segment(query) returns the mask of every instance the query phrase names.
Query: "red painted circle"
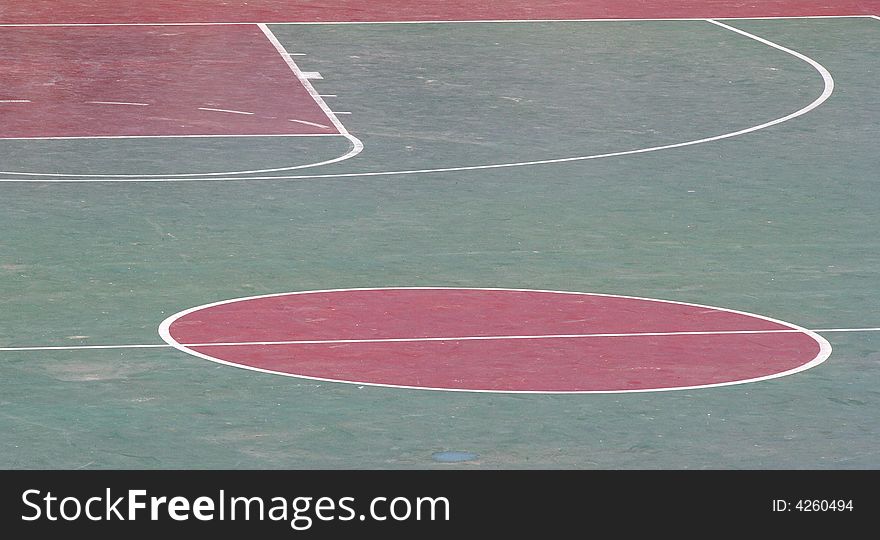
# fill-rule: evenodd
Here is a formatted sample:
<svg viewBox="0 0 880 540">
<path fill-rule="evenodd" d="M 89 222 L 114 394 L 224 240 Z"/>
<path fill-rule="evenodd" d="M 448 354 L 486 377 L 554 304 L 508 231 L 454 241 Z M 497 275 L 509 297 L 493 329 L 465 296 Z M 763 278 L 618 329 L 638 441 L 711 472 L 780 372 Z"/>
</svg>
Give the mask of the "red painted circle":
<svg viewBox="0 0 880 540">
<path fill-rule="evenodd" d="M 159 329 L 166 341 L 183 350 L 202 357 L 247 368 L 309 378 L 366 384 L 457 390 L 509 392 L 608 392 L 661 390 L 729 384 L 774 377 L 806 369 L 826 359 L 831 349 L 824 339 L 805 329 L 761 316 L 719 308 L 650 299 L 583 293 L 500 289 L 388 288 L 301 292 L 239 299 L 194 308 L 168 318 Z"/>
</svg>

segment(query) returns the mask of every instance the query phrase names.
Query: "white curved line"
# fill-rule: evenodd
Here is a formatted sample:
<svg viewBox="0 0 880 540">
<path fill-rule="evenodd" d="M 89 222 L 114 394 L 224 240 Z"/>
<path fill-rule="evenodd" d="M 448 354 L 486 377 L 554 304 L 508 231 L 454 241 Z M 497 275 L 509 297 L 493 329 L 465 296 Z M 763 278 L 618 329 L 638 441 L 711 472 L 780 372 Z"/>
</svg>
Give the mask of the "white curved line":
<svg viewBox="0 0 880 540">
<path fill-rule="evenodd" d="M 302 379 L 367 386 L 436 391 L 510 394 L 596 394 L 653 392 L 709 388 L 763 381 L 781 377 L 804 371 L 822 363 L 831 355 L 832 347 L 826 339 L 815 332 L 791 323 L 752 313 L 713 306 L 650 298 L 610 294 L 534 289 L 509 288 L 453 287 L 378 287 L 374 288 L 352 288 L 317 290 L 277 293 L 244 297 L 220 301 L 193 307 L 170 316 L 159 325 L 158 332 L 161 338 L 168 344 L 184 353 L 217 363 L 247 370 Z M 785 326 L 795 332 L 805 334 L 818 343 L 820 350 L 812 360 L 795 368 L 769 375 L 729 382 L 690 386 L 623 390 L 554 391 L 459 389 L 387 384 L 307 376 L 248 366 L 227 361 L 190 349 L 188 345 L 179 343 L 170 333 L 170 327 L 177 320 L 191 313 L 209 308 L 232 303 L 274 297 L 323 293 L 365 291 L 383 291 L 385 290 L 451 290 L 526 292 L 549 293 L 627 299 L 680 305 L 727 312 L 764 320 Z"/>
<path fill-rule="evenodd" d="M 819 63 L 803 54 L 752 34 L 712 19 L 702 20 L 734 32 L 786 53 L 810 65 L 821 75 L 824 85 L 821 95 L 805 107 L 785 116 L 751 127 L 715 136 L 684 142 L 626 151 L 553 159 L 471 166 L 404 170 L 310 175 L 293 175 L 246 177 L 227 177 L 193 178 L 189 177 L 161 178 L 141 177 L 131 181 L 150 181 L 165 182 L 211 180 L 215 181 L 226 180 L 297 180 L 402 175 L 469 171 L 564 163 L 639 154 L 679 148 L 717 141 L 750 133 L 783 123 L 808 113 L 822 104 L 830 97 L 834 89 L 834 81 L 829 71 Z M 48 180 L 0 178 L 0 182 L 36 182 L 43 181 L 66 182 L 86 182 L 98 180 L 68 179 Z M 309 83 L 307 88 L 313 89 Z"/>
<path fill-rule="evenodd" d="M 100 174 L 48 173 L 26 172 L 0 171 L 0 174 L 11 174 L 45 177 L 53 177 L 49 179 L 29 179 L 23 180 L 0 178 L 0 182 L 26 181 L 41 182 L 91 182 L 99 181 L 103 182 L 126 181 L 178 181 L 168 179 L 169 174 L 153 174 L 149 175 L 139 174 L 124 175 Z M 301 169 L 324 166 L 350 159 L 363 151 L 364 147 L 363 142 L 346 131 L 337 135 L 348 139 L 351 146 L 347 153 L 328 160 L 300 165 L 275 168 L 235 171 L 175 174 L 175 177 L 194 179 L 212 179 L 203 177 L 236 174 L 240 175 Z M 199 136 L 188 136 L 188 138 L 199 138 Z M 94 180 L 79 180 L 83 178 L 90 178 Z M 226 136 L 233 139 L 236 135 Z"/>
</svg>

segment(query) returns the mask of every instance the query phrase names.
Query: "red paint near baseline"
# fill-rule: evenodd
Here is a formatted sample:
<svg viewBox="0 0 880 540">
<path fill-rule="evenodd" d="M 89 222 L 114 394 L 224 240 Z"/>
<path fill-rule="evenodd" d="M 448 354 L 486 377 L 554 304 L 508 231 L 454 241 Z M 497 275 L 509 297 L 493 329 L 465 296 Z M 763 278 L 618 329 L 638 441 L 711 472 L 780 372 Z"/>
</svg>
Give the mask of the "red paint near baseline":
<svg viewBox="0 0 880 540">
<path fill-rule="evenodd" d="M 447 0 L 443 2 L 416 2 L 401 0 L 241 0 L 219 3 L 213 0 L 155 0 L 147 3 L 131 0 L 12 0 L 0 6 L 0 24 L 191 22 L 265 22 L 376 21 L 573 19 L 610 18 L 718 18 L 792 16 L 877 15 L 878 8 L 876 0 L 759 0 L 748 2 L 733 0 L 684 0 L 657 2 L 647 2 L 643 0 L 552 0 L 537 2 L 530 0 L 494 0 L 490 2 L 474 2 L 470 0 Z"/>
<path fill-rule="evenodd" d="M 258 26 L 254 25 L 214 26 L 59 27 L 0 27 L 0 100 L 14 100 L 18 102 L 1 104 L 0 138 L 125 136 L 338 134 L 338 130 Z"/>
<path fill-rule="evenodd" d="M 797 326 L 756 315 L 706 306 L 629 297 L 548 291 L 492 289 L 394 288 L 317 291 L 240 299 L 194 308 L 168 318 L 159 329 L 163 339 L 180 349 L 204 358 L 250 369 L 323 380 L 398 387 L 497 392 L 618 392 L 679 389 L 720 385 L 765 379 L 801 371 L 822 362 L 831 352 L 826 340 Z"/>
</svg>

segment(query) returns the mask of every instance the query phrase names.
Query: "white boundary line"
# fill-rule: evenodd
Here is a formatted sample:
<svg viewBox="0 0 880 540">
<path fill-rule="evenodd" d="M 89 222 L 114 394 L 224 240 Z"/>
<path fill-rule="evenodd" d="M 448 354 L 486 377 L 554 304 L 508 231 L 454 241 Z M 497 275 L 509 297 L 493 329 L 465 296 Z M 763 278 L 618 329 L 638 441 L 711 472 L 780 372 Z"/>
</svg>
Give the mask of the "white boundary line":
<svg viewBox="0 0 880 540">
<path fill-rule="evenodd" d="M 288 121 L 321 128 L 328 128 L 330 127 L 323 124 L 297 119 L 288 119 Z"/>
<path fill-rule="evenodd" d="M 590 18 L 568 19 L 496 19 L 476 20 L 472 19 L 450 20 L 404 21 L 337 21 L 291 22 L 274 22 L 268 24 L 277 25 L 399 25 L 424 24 L 495 24 L 550 23 L 608 22 L 677 22 L 700 21 L 706 20 L 705 17 L 680 17 L 676 18 Z M 764 16 L 742 17 L 711 17 L 715 20 L 786 20 L 809 19 L 832 19 L 878 17 L 873 15 L 859 14 L 855 15 L 825 15 L 803 16 Z"/>
<path fill-rule="evenodd" d="M 33 346 L 11 347 L 0 347 L 0 352 L 17 352 L 40 351 L 65 351 L 88 350 L 104 350 L 127 349 L 141 349 L 164 348 L 170 348 L 169 344 L 124 344 L 122 345 L 81 345 L 59 346 Z"/>
<path fill-rule="evenodd" d="M 95 178 L 95 181 L 111 181 L 127 179 L 148 180 L 152 178 L 160 179 L 171 177 L 204 177 L 230 175 L 241 175 L 285 171 L 324 166 L 350 159 L 360 153 L 365 148 L 361 141 L 349 133 L 313 86 L 305 73 L 301 71 L 283 46 L 265 24 L 256 24 L 285 62 L 338 132 L 333 134 L 226 135 L 173 135 L 168 138 L 181 138 L 222 137 L 226 138 L 274 136 L 279 137 L 297 136 L 303 137 L 338 136 L 346 138 L 352 147 L 345 154 L 325 161 L 282 167 L 235 171 L 170 174 L 139 174 L 135 175 L 117 174 L 85 174 L 0 171 L 0 175 L 19 175 L 40 177 L 42 181 L 64 181 L 67 177 L 74 181 L 89 181 L 84 179 Z M 116 139 L 161 138 L 166 136 L 90 136 L 88 137 L 30 137 L 8 138 L 0 137 L 0 141 L 7 140 Z M 224 109 L 201 107 L 198 110 L 250 115 L 255 113 Z M 9 180 L 1 177 L 0 182 Z M 91 102 L 107 104 L 111 102 Z"/>
<path fill-rule="evenodd" d="M 651 22 L 674 21 L 700 21 L 706 18 L 692 18 L 680 17 L 678 18 L 589 18 L 567 19 L 492 19 L 430 20 L 396 21 L 281 21 L 265 23 L 273 25 L 352 25 L 445 24 L 473 24 L 540 23 L 590 22 Z M 145 22 L 141 23 L 6 23 L 0 24 L 0 28 L 7 27 L 79 27 L 112 26 L 226 26 L 262 24 L 257 22 Z M 814 19 L 869 18 L 879 18 L 875 15 L 855 14 L 851 15 L 756 16 L 734 17 L 712 17 L 716 20 L 781 20 Z"/>
<path fill-rule="evenodd" d="M 350 135 L 348 131 L 324 100 L 320 93 L 315 89 L 306 73 L 301 70 L 274 34 L 266 24 L 261 23 L 257 25 L 279 54 L 303 86 L 319 107 L 325 114 L 340 134 L 346 135 Z"/>
<path fill-rule="evenodd" d="M 808 113 L 822 104 L 831 96 L 834 88 L 834 81 L 829 71 L 816 61 L 798 52 L 752 34 L 712 19 L 697 19 L 736 33 L 783 52 L 806 63 L 819 73 L 822 78 L 824 86 L 820 96 L 807 105 L 785 116 L 760 124 L 728 133 L 689 141 L 625 151 L 552 159 L 482 165 L 388 171 L 342 173 L 330 174 L 229 177 L 175 177 L 155 178 L 143 177 L 127 181 L 162 182 L 201 181 L 268 180 L 296 180 L 404 175 L 471 171 L 554 164 L 633 155 L 680 148 L 722 140 L 754 132 L 783 123 Z M 44 179 L 16 178 L 0 178 L 0 182 L 75 182 L 114 181 L 112 180 L 94 180 L 78 178 Z M 326 106 L 322 99 L 306 79 L 302 79 L 307 88 Z M 300 76 L 299 71 L 288 55 L 281 54 L 292 65 L 291 69 Z"/>
<path fill-rule="evenodd" d="M 214 108 L 204 107 L 200 107 L 196 110 L 229 113 L 233 114 L 250 115 L 254 115 L 254 112 L 233 110 L 225 109 Z"/>
<path fill-rule="evenodd" d="M 27 137 L 0 137 L 0 141 L 13 140 L 52 140 L 105 139 L 139 139 L 162 138 L 220 138 L 275 137 L 344 137 L 344 135 L 337 133 L 329 133 L 301 134 L 291 133 L 289 134 L 196 134 L 174 135 L 118 135 L 96 136 L 49 136 Z M 34 173 L 4 172 L 0 171 L 0 174 L 48 174 L 46 173 Z"/>
<path fill-rule="evenodd" d="M 149 103 L 135 102 L 106 101 L 87 101 L 84 103 L 88 104 L 111 105 L 141 106 L 149 106 Z"/>
<path fill-rule="evenodd" d="M 300 69 L 291 56 L 265 23 L 260 23 L 258 26 L 309 94 L 319 107 L 325 114 L 337 131 L 348 139 L 352 145 L 351 150 L 344 156 L 340 157 L 337 161 L 341 161 L 355 156 L 361 152 L 364 148 L 362 141 L 350 134 L 346 128 L 327 104 L 321 95 L 313 86 L 308 76 Z"/>
<path fill-rule="evenodd" d="M 473 336 L 451 337 L 360 339 L 308 340 L 240 342 L 206 343 L 187 343 L 182 345 L 186 347 L 204 347 L 261 346 L 308 344 L 362 343 L 385 342 L 451 341 L 523 339 L 570 339 L 600 337 L 652 337 L 698 335 L 798 333 L 802 330 L 788 329 L 779 330 L 744 330 L 732 331 L 658 332 L 605 334 L 535 335 L 511 336 Z M 34 346 L 0 347 L 0 352 L 59 351 L 135 349 L 165 349 L 174 348 L 170 343 L 156 344 L 83 345 L 51 346 Z M 880 327 L 865 327 L 861 328 L 832 328 L 812 329 L 816 334 L 833 333 L 859 333 L 880 331 Z"/>
<path fill-rule="evenodd" d="M 581 394 L 604 393 L 625 393 L 663 391 L 717 387 L 767 380 L 793 374 L 813 367 L 823 362 L 830 356 L 832 349 L 830 343 L 817 333 L 787 322 L 747 312 L 697 304 L 632 296 L 550 290 L 499 288 L 431 287 L 380 287 L 378 288 L 357 288 L 304 291 L 259 295 L 226 300 L 193 307 L 170 316 L 161 323 L 158 330 L 160 336 L 166 343 L 183 352 L 210 361 L 243 369 L 265 373 L 305 379 L 370 386 L 458 392 L 534 394 Z M 383 291 L 385 290 L 452 290 L 525 292 L 618 298 L 681 305 L 738 314 L 763 320 L 786 326 L 794 332 L 806 334 L 817 342 L 820 349 L 816 357 L 801 366 L 775 374 L 750 379 L 714 384 L 632 390 L 596 391 L 509 391 L 458 389 L 396 385 L 305 376 L 242 365 L 222 360 L 194 350 L 176 340 L 170 333 L 170 327 L 178 319 L 196 311 L 227 304 L 251 300 L 284 296 L 357 291 Z M 511 336 L 498 336 L 497 339 L 511 338 Z"/>
</svg>

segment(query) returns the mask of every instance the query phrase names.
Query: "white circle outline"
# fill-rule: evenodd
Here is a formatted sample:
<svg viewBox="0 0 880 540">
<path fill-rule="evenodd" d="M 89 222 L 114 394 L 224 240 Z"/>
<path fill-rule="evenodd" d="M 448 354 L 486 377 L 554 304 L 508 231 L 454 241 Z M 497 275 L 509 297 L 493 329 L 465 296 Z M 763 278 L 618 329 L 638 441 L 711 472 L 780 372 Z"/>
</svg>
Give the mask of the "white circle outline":
<svg viewBox="0 0 880 540">
<path fill-rule="evenodd" d="M 193 307 L 169 316 L 159 326 L 158 333 L 165 342 L 179 351 L 213 362 L 234 367 L 263 373 L 316 381 L 401 389 L 504 394 L 604 394 L 637 393 L 688 390 L 721 387 L 769 380 L 801 372 L 823 363 L 832 354 L 832 346 L 825 338 L 810 330 L 788 322 L 753 313 L 714 306 L 644 297 L 611 294 L 522 288 L 476 287 L 366 287 L 299 291 L 267 294 L 229 299 Z M 764 376 L 728 382 L 674 387 L 616 390 L 588 390 L 566 391 L 467 389 L 385 384 L 308 376 L 244 365 L 220 359 L 194 350 L 178 342 L 170 333 L 170 327 L 177 320 L 194 312 L 222 305 L 259 299 L 286 296 L 327 293 L 366 291 L 389 291 L 394 290 L 489 291 L 525 292 L 547 293 L 625 299 L 671 304 L 722 311 L 754 318 L 782 325 L 808 336 L 818 343 L 820 349 L 815 358 L 795 368 Z"/>
</svg>

